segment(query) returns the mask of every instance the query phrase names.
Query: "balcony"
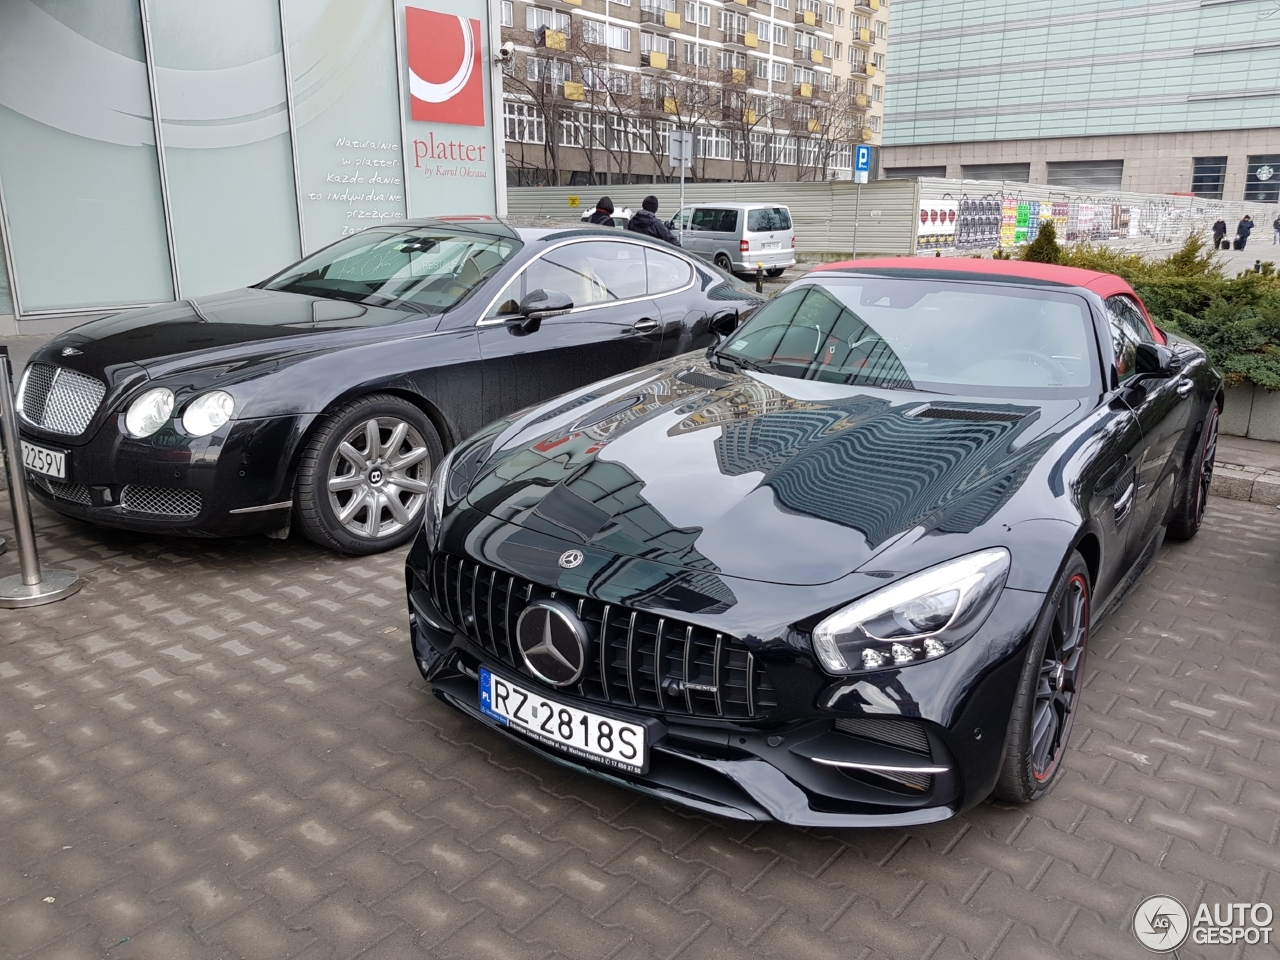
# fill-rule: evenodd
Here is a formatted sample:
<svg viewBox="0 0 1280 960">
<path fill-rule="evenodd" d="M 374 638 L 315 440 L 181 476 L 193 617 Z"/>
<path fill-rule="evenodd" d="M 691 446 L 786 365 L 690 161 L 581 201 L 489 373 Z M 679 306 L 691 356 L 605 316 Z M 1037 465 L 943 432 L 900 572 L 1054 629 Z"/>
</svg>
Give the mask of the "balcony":
<svg viewBox="0 0 1280 960">
<path fill-rule="evenodd" d="M 794 22 L 798 24 L 802 24 L 810 26 L 816 26 L 820 22 L 816 12 L 809 10 L 796 10 L 795 15 Z"/>
<path fill-rule="evenodd" d="M 565 99 L 575 101 L 583 101 L 585 98 L 584 84 L 578 82 L 566 81 L 563 85 L 563 95 Z"/>
<path fill-rule="evenodd" d="M 807 122 L 807 128 L 809 133 L 817 133 L 821 132 L 822 126 L 819 120 L 815 118 L 810 118 Z"/>
<path fill-rule="evenodd" d="M 664 70 L 670 69 L 672 64 L 676 58 L 666 53 L 659 51 L 652 51 L 650 52 L 641 54 L 641 66 Z"/>
<path fill-rule="evenodd" d="M 565 51 L 567 47 L 567 35 L 562 32 L 552 30 L 547 27 L 540 27 L 537 32 L 535 43 L 536 47 L 552 50 Z"/>
<path fill-rule="evenodd" d="M 747 33 L 730 33 L 726 34 L 725 42 L 729 44 L 734 44 L 751 48 L 758 48 L 759 44 L 759 38 L 757 34 L 749 32 Z"/>
<path fill-rule="evenodd" d="M 818 64 L 824 63 L 824 55 L 821 49 L 814 47 L 810 53 L 810 59 L 813 63 Z"/>
<path fill-rule="evenodd" d="M 642 8 L 640 12 L 640 22 L 645 23 L 651 23 L 663 26 L 670 29 L 679 30 L 682 24 L 681 15 L 673 11 L 647 8 Z"/>
<path fill-rule="evenodd" d="M 873 43 L 872 33 L 869 28 L 859 28 L 854 31 L 853 41 L 859 43 L 869 45 Z"/>
<path fill-rule="evenodd" d="M 664 97 L 662 106 L 664 113 L 673 115 L 679 113 L 677 99 L 674 97 Z"/>
<path fill-rule="evenodd" d="M 873 140 L 874 132 L 870 127 L 864 127 L 861 131 L 861 139 L 865 142 L 869 142 Z"/>
<path fill-rule="evenodd" d="M 740 68 L 732 68 L 731 75 L 733 84 L 745 84 L 747 81 L 747 70 Z"/>
<path fill-rule="evenodd" d="M 878 70 L 874 63 L 868 63 L 865 67 L 865 74 L 869 77 L 877 76 Z"/>
<path fill-rule="evenodd" d="M 865 94 L 857 94 L 854 99 L 857 106 L 864 108 L 868 106 L 868 96 Z"/>
<path fill-rule="evenodd" d="M 795 95 L 808 98 L 813 96 L 813 85 L 810 83 L 804 83 L 802 82 L 795 87 Z"/>
</svg>

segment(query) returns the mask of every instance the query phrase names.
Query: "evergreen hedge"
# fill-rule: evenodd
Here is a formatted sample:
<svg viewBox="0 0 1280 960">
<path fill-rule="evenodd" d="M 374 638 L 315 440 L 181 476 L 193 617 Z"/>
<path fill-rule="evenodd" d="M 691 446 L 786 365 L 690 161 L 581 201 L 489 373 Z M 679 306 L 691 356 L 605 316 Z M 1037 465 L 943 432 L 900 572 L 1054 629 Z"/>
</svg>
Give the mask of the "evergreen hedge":
<svg viewBox="0 0 1280 960">
<path fill-rule="evenodd" d="M 1157 260 L 1087 244 L 1064 247 L 1053 241 L 1027 245 L 1021 258 L 1033 259 L 1118 274 L 1133 286 L 1159 327 L 1188 338 L 1203 346 L 1230 386 L 1250 382 L 1271 390 L 1280 390 L 1280 280 L 1270 262 L 1262 264 L 1262 273 L 1247 272 L 1231 278 L 1225 277 L 1214 253 L 1201 236 L 1191 235 L 1177 252 Z"/>
</svg>

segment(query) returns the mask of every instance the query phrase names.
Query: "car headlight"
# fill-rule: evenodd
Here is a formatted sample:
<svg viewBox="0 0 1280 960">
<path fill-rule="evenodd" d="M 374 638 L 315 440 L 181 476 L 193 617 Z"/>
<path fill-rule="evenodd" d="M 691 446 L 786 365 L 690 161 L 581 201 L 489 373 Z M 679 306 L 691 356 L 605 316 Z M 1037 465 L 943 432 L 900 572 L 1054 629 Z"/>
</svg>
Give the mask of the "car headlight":
<svg viewBox="0 0 1280 960">
<path fill-rule="evenodd" d="M 139 439 L 146 438 L 157 432 L 171 417 L 174 406 L 174 393 L 167 388 L 159 387 L 147 391 L 134 400 L 127 409 L 125 416 L 125 431 L 129 436 Z"/>
<path fill-rule="evenodd" d="M 429 549 L 434 550 L 445 507 L 446 490 L 453 458 L 457 447 L 440 461 L 430 479 L 424 513 L 423 528 L 427 538 Z"/>
<path fill-rule="evenodd" d="M 941 656 L 971 637 L 982 626 L 995 604 L 1009 572 L 1010 554 L 1003 548 L 991 548 L 943 563 L 913 575 L 850 604 L 820 622 L 812 633 L 814 650 L 825 669 L 832 674 L 851 674 L 907 665 Z"/>
<path fill-rule="evenodd" d="M 182 416 L 182 426 L 185 432 L 194 437 L 202 437 L 211 434 L 229 421 L 234 413 L 234 400 L 231 395 L 223 391 L 213 391 L 199 396 L 188 404 Z"/>
</svg>

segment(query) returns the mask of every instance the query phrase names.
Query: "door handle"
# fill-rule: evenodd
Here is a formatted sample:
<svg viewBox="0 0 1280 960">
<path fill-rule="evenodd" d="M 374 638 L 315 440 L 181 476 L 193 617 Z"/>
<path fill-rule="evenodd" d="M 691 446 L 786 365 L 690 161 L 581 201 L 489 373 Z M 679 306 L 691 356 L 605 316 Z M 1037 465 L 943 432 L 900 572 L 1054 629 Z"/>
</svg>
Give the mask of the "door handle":
<svg viewBox="0 0 1280 960">
<path fill-rule="evenodd" d="M 636 332 L 643 333 L 648 333 L 657 329 L 659 325 L 658 321 L 650 318 L 643 318 L 634 323 L 633 328 Z"/>
<path fill-rule="evenodd" d="M 1193 380 L 1186 377 L 1180 378 L 1176 391 L 1180 397 L 1187 397 L 1195 388 L 1195 384 Z"/>
</svg>

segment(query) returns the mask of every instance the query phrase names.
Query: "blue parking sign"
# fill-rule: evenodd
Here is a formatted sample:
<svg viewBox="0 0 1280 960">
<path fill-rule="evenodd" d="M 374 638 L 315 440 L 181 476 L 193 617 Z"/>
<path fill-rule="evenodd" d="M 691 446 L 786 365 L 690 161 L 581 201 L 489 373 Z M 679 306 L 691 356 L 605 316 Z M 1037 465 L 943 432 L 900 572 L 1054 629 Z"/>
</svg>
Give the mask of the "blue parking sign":
<svg viewBox="0 0 1280 960">
<path fill-rule="evenodd" d="M 871 148 L 869 145 L 861 144 L 856 146 L 855 151 L 855 159 L 854 170 L 862 172 L 869 171 L 871 164 Z"/>
</svg>

